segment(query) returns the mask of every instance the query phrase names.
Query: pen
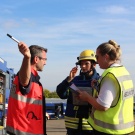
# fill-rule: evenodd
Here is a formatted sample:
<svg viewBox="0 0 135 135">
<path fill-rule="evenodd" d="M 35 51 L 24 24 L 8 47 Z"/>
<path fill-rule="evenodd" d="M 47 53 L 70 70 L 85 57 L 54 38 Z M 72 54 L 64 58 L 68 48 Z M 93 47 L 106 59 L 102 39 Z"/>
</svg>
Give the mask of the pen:
<svg viewBox="0 0 135 135">
<path fill-rule="evenodd" d="M 19 43 L 21 41 L 19 41 L 15 38 L 9 34 L 6 35 L 15 41 L 15 42 Z"/>
</svg>

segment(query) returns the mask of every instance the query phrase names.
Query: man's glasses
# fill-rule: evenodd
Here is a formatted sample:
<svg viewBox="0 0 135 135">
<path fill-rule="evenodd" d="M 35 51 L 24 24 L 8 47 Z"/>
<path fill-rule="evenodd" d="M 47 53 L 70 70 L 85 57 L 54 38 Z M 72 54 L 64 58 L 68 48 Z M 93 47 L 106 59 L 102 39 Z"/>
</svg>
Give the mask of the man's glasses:
<svg viewBox="0 0 135 135">
<path fill-rule="evenodd" d="M 47 60 L 47 58 L 43 58 L 39 56 L 37 56 L 41 61 L 41 59 L 45 61 Z"/>
</svg>

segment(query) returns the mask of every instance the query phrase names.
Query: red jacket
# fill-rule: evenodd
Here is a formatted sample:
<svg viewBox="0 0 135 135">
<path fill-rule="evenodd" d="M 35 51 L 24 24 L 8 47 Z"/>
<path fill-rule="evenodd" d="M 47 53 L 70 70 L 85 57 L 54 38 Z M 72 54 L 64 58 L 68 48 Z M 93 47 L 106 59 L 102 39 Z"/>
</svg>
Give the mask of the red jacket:
<svg viewBox="0 0 135 135">
<path fill-rule="evenodd" d="M 23 95 L 21 91 L 20 92 L 20 87 L 19 83 L 18 76 L 16 76 L 13 85 L 12 90 L 11 90 L 8 104 L 7 123 L 6 129 L 7 131 L 16 135 L 26 135 L 30 134 L 35 135 L 43 135 L 45 134 L 44 129 L 44 115 L 45 113 L 43 107 L 44 106 L 43 101 L 43 89 L 41 84 L 39 81 L 39 77 L 37 73 L 37 72 L 32 69 L 32 72 L 29 86 L 25 89 L 29 89 L 29 93 Z"/>
</svg>

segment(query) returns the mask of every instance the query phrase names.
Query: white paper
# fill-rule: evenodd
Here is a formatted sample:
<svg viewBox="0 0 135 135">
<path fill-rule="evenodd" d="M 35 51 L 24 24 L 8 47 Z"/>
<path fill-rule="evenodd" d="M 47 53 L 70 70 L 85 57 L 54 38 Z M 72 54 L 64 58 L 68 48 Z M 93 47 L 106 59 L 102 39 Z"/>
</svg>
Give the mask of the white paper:
<svg viewBox="0 0 135 135">
<path fill-rule="evenodd" d="M 79 90 L 78 87 L 75 86 L 75 84 L 72 84 L 70 87 L 71 89 L 75 91 Z"/>
</svg>

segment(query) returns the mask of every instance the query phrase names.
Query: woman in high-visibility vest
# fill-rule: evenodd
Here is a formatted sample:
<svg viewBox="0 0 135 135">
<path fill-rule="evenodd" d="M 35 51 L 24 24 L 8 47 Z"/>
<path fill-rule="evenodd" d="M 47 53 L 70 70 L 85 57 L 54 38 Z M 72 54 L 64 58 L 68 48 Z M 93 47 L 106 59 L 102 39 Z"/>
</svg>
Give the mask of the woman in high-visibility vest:
<svg viewBox="0 0 135 135">
<path fill-rule="evenodd" d="M 134 131 L 134 127 L 133 108 L 133 100 L 134 92 L 133 83 L 130 75 L 126 68 L 118 62 L 120 60 L 121 52 L 120 46 L 114 41 L 113 40 L 109 40 L 109 41 L 98 46 L 96 52 L 97 63 L 98 63 L 101 69 L 105 69 L 99 81 L 99 85 L 98 90 L 99 88 L 99 93 L 97 98 L 95 98 L 85 92 L 79 91 L 79 93 L 78 98 L 89 103 L 93 106 L 93 110 L 88 120 L 88 123 L 93 127 L 94 133 L 96 135 L 106 135 L 113 134 L 122 135 L 126 134 L 127 135 Z"/>
</svg>

